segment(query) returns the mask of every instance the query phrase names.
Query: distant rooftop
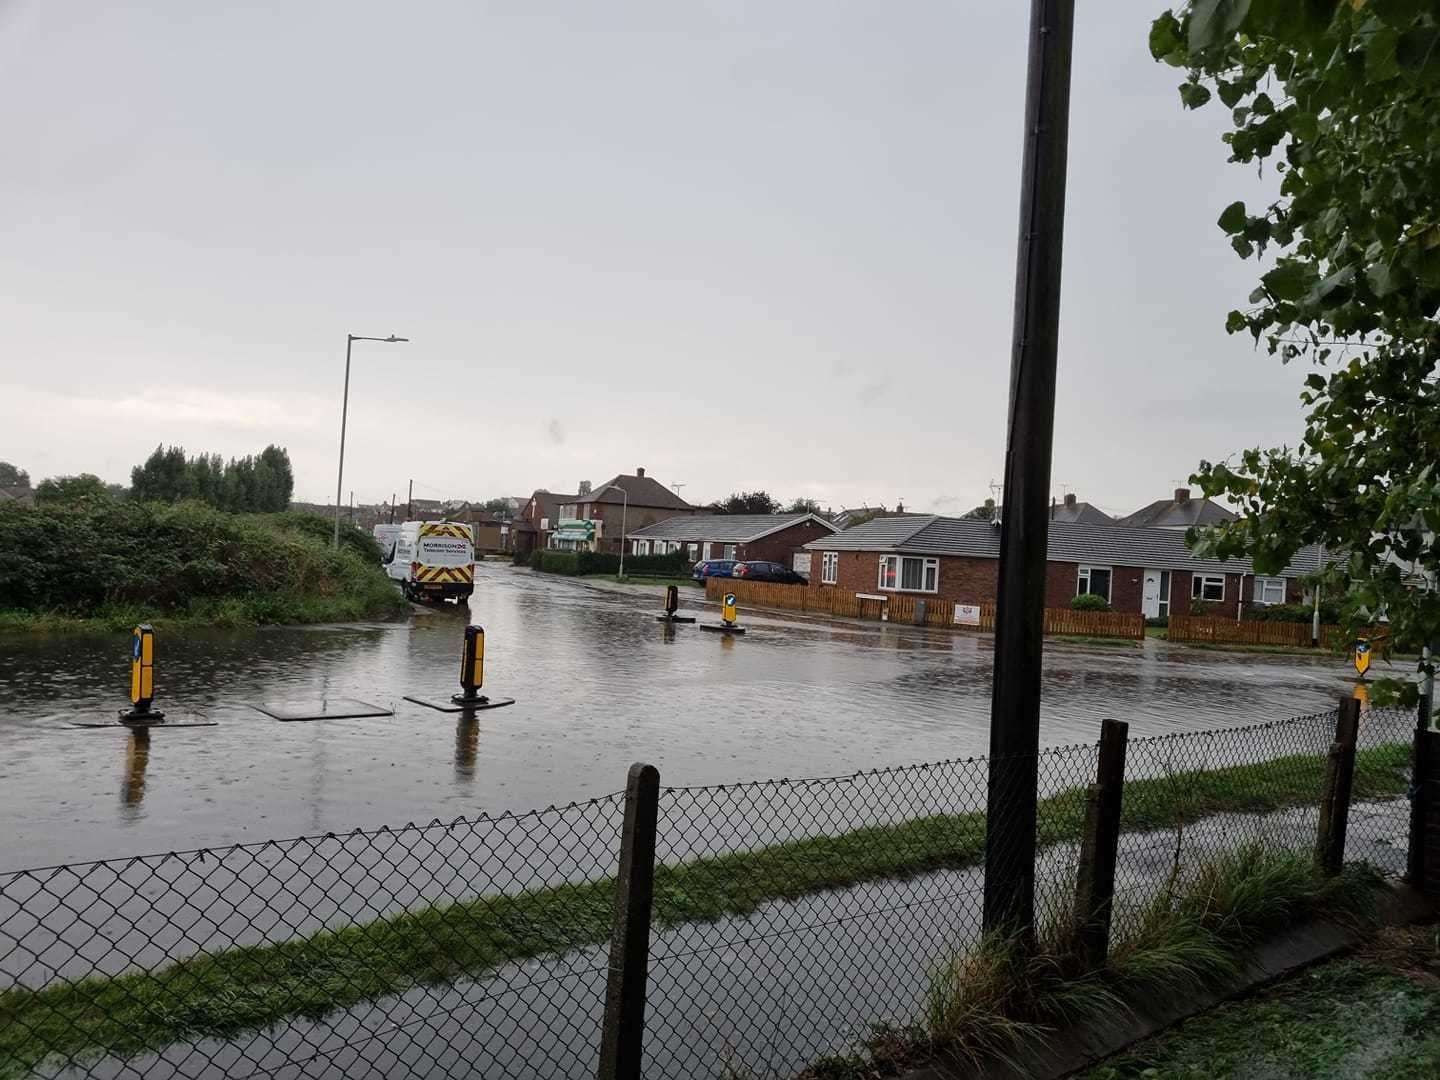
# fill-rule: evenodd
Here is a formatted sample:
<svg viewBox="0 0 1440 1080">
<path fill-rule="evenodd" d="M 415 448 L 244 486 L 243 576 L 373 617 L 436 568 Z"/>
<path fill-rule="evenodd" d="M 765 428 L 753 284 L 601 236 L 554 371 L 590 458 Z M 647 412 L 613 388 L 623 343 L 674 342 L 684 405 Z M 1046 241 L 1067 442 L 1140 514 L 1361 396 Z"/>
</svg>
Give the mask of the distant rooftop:
<svg viewBox="0 0 1440 1080">
<path fill-rule="evenodd" d="M 1194 499 L 1189 488 L 1177 488 L 1170 500 L 1159 500 L 1119 520 L 1118 524 L 1125 527 L 1172 529 L 1180 530 L 1195 526 L 1217 525 L 1236 519 L 1237 515 L 1206 498 Z"/>
</svg>

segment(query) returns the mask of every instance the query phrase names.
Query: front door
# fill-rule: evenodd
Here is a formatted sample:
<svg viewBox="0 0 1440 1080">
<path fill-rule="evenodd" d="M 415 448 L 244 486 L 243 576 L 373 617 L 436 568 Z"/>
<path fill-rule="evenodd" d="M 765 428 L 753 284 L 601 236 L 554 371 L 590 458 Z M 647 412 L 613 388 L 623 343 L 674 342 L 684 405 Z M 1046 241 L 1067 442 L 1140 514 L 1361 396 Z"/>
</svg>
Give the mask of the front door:
<svg viewBox="0 0 1440 1080">
<path fill-rule="evenodd" d="M 1168 618 L 1169 611 L 1170 575 L 1168 570 L 1147 569 L 1144 575 L 1142 602 L 1142 612 L 1146 618 Z"/>
</svg>

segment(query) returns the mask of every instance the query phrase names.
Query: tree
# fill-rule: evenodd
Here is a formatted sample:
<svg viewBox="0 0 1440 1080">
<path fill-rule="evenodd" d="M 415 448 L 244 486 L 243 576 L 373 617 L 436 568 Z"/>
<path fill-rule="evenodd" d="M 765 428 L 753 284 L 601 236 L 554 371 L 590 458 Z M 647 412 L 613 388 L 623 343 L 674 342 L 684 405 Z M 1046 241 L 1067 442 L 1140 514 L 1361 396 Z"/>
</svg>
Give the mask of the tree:
<svg viewBox="0 0 1440 1080">
<path fill-rule="evenodd" d="M 995 500 L 991 498 L 987 498 L 982 505 L 973 508 L 962 515 L 962 519 L 967 519 L 991 521 L 995 518 L 997 511 Z"/>
<path fill-rule="evenodd" d="M 30 478 L 27 472 L 7 461 L 0 461 L 0 488 L 7 488 L 30 489 Z"/>
<path fill-rule="evenodd" d="M 753 491 L 755 492 L 733 493 L 727 498 L 711 505 L 709 509 L 712 513 L 723 514 L 773 514 L 779 512 L 781 504 L 765 491 Z"/>
<path fill-rule="evenodd" d="M 481 509 L 503 520 L 510 520 L 513 516 L 513 510 L 510 500 L 502 497 L 488 499 L 481 504 Z"/>
<path fill-rule="evenodd" d="M 1208 497 L 1227 494 L 1242 507 L 1243 517 L 1193 541 L 1221 556 L 1250 555 L 1259 573 L 1275 573 L 1306 543 L 1322 542 L 1345 557 L 1325 573 L 1328 595 L 1347 595 L 1341 620 L 1356 631 L 1382 613 L 1389 619 L 1382 650 L 1414 651 L 1440 637 L 1440 593 L 1413 587 L 1440 571 L 1440 388 L 1437 384 L 1440 341 L 1440 126 L 1440 26 L 1432 4 L 1414 0 L 1352 0 L 1295 4 L 1272 0 L 1196 0 L 1162 15 L 1152 25 L 1149 44 L 1155 58 L 1188 70 L 1179 94 L 1186 108 L 1201 108 L 1215 96 L 1230 111 L 1229 160 L 1251 169 L 1270 161 L 1280 180 L 1278 200 L 1254 212 L 1241 201 L 1225 206 L 1217 222 L 1241 258 L 1274 256 L 1273 266 L 1261 272 L 1248 309 L 1230 312 L 1225 326 L 1231 333 L 1248 332 L 1283 362 L 1304 358 L 1315 364 L 1303 390 L 1304 433 L 1297 447 L 1246 450 L 1225 463 L 1202 462 L 1193 479 Z M 1385 680 L 1375 697 L 1415 701 L 1416 685 Z"/>
<path fill-rule="evenodd" d="M 821 514 L 821 509 L 817 501 L 811 498 L 797 497 L 785 508 L 784 513 L 796 513 Z"/>
<path fill-rule="evenodd" d="M 35 502 L 39 505 L 79 505 L 111 497 L 106 484 L 97 476 L 87 473 L 77 475 L 46 478 L 35 490 Z"/>
<path fill-rule="evenodd" d="M 133 497 L 143 501 L 172 502 L 195 496 L 194 479 L 183 447 L 174 446 L 168 448 L 160 444 L 143 465 L 132 468 L 131 485 Z"/>
</svg>

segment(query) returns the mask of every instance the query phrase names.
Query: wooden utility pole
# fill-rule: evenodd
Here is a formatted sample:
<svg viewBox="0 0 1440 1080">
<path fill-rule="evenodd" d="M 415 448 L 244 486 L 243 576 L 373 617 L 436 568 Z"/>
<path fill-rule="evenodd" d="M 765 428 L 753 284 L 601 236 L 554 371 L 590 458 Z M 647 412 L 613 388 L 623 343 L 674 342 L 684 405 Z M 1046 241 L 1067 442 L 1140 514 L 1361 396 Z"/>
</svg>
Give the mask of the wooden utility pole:
<svg viewBox="0 0 1440 1080">
<path fill-rule="evenodd" d="M 1047 560 L 1047 518 L 1052 452 L 1074 0 L 1032 0 L 1007 440 L 1000 546 L 988 789 L 983 921 L 986 930 L 1029 933 L 1034 924 L 1034 873 L 1040 692 Z"/>
</svg>

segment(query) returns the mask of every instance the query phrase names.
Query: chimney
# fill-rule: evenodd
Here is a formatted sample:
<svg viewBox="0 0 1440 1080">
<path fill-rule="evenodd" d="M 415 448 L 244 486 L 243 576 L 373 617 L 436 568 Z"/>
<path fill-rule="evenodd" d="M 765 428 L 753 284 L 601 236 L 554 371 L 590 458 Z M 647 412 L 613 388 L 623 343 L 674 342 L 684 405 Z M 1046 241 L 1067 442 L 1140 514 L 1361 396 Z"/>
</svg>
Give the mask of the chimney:
<svg viewBox="0 0 1440 1080">
<path fill-rule="evenodd" d="M 636 474 L 637 478 L 644 478 L 646 474 L 644 467 L 637 467 Z"/>
<path fill-rule="evenodd" d="M 1186 487 L 1174 489 L 1174 499 L 1177 505 L 1185 505 L 1189 503 L 1190 499 L 1190 489 Z"/>
<path fill-rule="evenodd" d="M 590 481 L 586 480 L 581 480 L 578 485 L 577 494 L 580 496 L 586 496 L 591 494 L 592 490 L 592 485 Z"/>
<path fill-rule="evenodd" d="M 1066 493 L 1064 497 L 1064 504 L 1067 508 L 1071 508 L 1075 507 L 1077 502 L 1076 495 L 1073 493 Z"/>
</svg>

